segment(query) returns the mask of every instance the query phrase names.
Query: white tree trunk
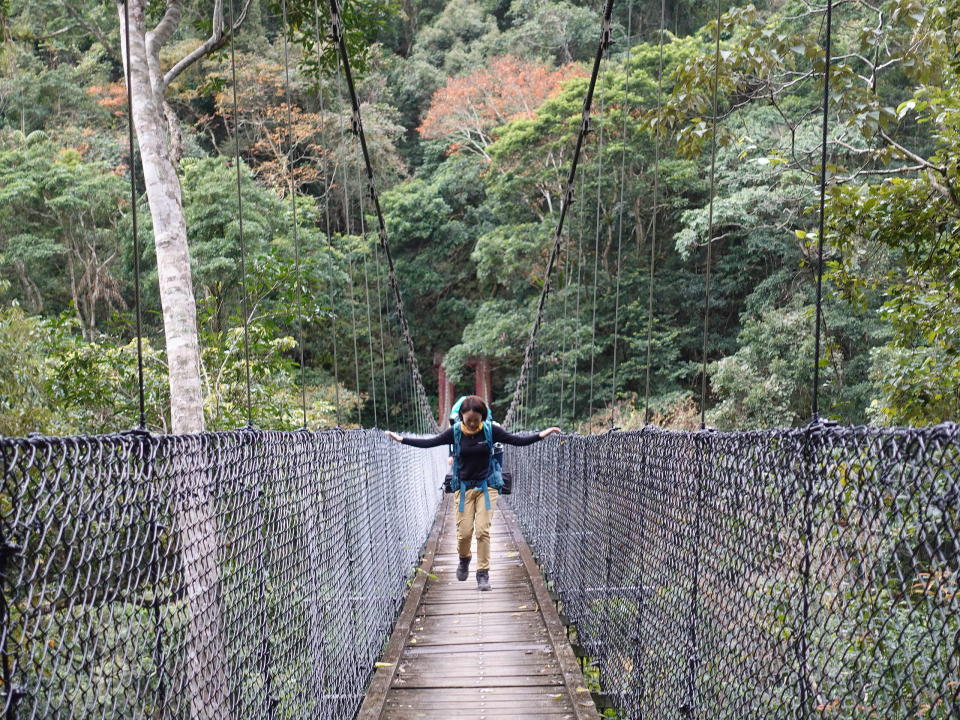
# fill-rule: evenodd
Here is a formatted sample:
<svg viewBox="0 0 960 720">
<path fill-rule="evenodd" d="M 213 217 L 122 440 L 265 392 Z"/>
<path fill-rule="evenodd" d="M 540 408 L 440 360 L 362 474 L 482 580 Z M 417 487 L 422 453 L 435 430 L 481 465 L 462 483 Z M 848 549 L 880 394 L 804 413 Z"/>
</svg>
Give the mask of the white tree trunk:
<svg viewBox="0 0 960 720">
<path fill-rule="evenodd" d="M 180 20 L 177 2 L 169 2 L 167 16 L 153 32 L 146 32 L 143 0 L 129 0 L 131 110 L 141 157 L 145 187 L 153 224 L 169 373 L 172 431 L 178 434 L 202 432 L 204 427 L 197 320 L 181 191 L 165 108 L 158 52 L 165 39 Z M 192 455 L 183 458 L 184 486 L 175 505 L 184 577 L 190 612 L 186 642 L 185 687 L 194 720 L 217 720 L 230 718 L 216 521 L 202 448 L 188 443 Z M 125 36 L 126 11 L 122 2 L 118 3 L 122 52 L 126 60 Z"/>
<path fill-rule="evenodd" d="M 169 373 L 172 429 L 174 433 L 191 433 L 203 431 L 204 427 L 196 311 L 180 185 L 170 147 L 158 57 L 149 57 L 143 14 L 144 0 L 130 0 L 131 71 L 132 111 L 141 158 L 145 186 L 153 224 Z M 124 8 L 120 5 L 121 29 L 124 21 Z"/>
</svg>

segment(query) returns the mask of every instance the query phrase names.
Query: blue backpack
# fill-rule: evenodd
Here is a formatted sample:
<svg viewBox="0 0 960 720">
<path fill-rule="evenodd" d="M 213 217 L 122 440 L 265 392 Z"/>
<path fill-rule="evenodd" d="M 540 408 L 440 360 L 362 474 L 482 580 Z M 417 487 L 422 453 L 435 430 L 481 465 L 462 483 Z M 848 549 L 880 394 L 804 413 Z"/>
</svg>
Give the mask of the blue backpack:
<svg viewBox="0 0 960 720">
<path fill-rule="evenodd" d="M 493 488 L 499 491 L 503 490 L 504 482 L 502 467 L 502 449 L 494 443 L 492 421 L 489 419 L 483 422 L 483 433 L 489 449 L 489 460 L 487 476 L 480 487 L 484 495 L 486 509 L 491 510 L 488 488 Z M 458 421 L 453 427 L 454 442 L 453 451 L 453 462 L 450 485 L 452 490 L 460 489 L 459 511 L 463 512 L 465 508 L 466 484 L 460 480 L 460 447 L 463 431 Z"/>
</svg>

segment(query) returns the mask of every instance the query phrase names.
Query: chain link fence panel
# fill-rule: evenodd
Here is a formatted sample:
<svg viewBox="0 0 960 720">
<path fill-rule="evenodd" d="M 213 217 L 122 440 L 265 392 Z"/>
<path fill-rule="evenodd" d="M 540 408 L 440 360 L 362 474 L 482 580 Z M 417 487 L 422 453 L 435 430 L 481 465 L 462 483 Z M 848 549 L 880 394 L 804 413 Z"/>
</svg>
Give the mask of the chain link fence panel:
<svg viewBox="0 0 960 720">
<path fill-rule="evenodd" d="M 960 429 L 952 423 L 923 429 L 851 428 L 818 424 L 799 429 L 755 432 L 671 432 L 653 428 L 586 437 L 566 436 L 507 452 L 507 463 L 516 478 L 509 503 L 585 653 L 598 668 L 600 690 L 625 718 L 740 720 L 801 718 L 890 719 L 960 717 Z"/>
<path fill-rule="evenodd" d="M 406 586 L 435 516 L 445 467 L 443 450 L 428 454 L 391 442 L 378 431 L 275 432 L 243 431 L 184 436 L 116 435 L 95 437 L 0 439 L 0 526 L 1 706 L 4 720 L 115 718 L 212 719 L 353 718 L 402 603 Z"/>
</svg>

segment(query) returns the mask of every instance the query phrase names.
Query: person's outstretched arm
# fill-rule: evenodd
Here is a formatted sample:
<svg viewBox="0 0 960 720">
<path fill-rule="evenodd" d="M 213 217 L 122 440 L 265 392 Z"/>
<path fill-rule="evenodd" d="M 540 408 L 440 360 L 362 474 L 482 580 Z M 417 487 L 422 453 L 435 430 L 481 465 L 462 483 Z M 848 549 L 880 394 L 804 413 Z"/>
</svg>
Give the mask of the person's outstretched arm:
<svg viewBox="0 0 960 720">
<path fill-rule="evenodd" d="M 493 425 L 493 440 L 497 442 L 518 446 L 527 446 L 547 437 L 552 434 L 561 432 L 560 428 L 556 427 L 552 427 L 538 433 L 522 434 L 511 434 L 498 425 Z"/>
<path fill-rule="evenodd" d="M 405 437 L 391 431 L 384 431 L 388 436 L 395 441 L 418 448 L 429 448 L 452 444 L 454 440 L 452 427 L 439 434 L 425 438 L 419 438 Z"/>
</svg>

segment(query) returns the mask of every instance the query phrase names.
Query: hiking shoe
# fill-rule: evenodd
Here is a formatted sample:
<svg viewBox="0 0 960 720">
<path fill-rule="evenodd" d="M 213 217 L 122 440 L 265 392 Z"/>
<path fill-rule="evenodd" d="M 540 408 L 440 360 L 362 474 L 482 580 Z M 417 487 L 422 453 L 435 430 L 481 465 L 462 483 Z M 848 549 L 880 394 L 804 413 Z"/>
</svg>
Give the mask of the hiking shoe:
<svg viewBox="0 0 960 720">
<path fill-rule="evenodd" d="M 471 557 L 462 558 L 462 556 L 459 560 L 459 565 L 456 571 L 456 576 L 459 581 L 464 581 L 467 579 L 469 572 L 469 568 Z"/>
<path fill-rule="evenodd" d="M 483 591 L 489 591 L 492 589 L 489 581 L 489 570 L 478 570 L 476 573 L 476 577 L 478 585 L 478 590 Z"/>
</svg>

